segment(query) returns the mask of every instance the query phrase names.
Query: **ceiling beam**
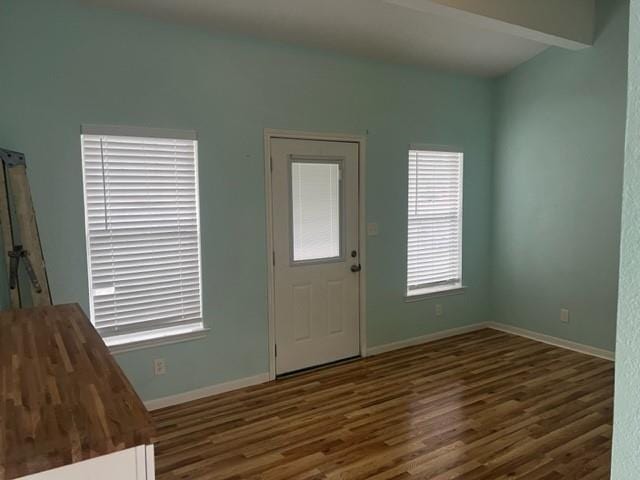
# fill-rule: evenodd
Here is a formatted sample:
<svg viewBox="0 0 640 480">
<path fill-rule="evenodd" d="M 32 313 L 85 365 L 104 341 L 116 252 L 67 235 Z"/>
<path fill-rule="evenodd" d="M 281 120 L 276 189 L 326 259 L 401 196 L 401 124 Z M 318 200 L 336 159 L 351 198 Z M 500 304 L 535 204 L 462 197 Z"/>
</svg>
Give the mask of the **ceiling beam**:
<svg viewBox="0 0 640 480">
<path fill-rule="evenodd" d="M 384 0 L 388 3 L 422 12 L 448 16 L 480 27 L 511 34 L 549 45 L 575 50 L 582 49 L 593 45 L 595 25 L 595 0 Z"/>
</svg>

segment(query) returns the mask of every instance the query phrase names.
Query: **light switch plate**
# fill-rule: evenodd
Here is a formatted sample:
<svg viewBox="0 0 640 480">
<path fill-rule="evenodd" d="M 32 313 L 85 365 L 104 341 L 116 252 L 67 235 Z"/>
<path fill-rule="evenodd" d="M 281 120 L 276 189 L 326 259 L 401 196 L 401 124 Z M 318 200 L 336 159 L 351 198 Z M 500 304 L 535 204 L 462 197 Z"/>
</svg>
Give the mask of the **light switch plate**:
<svg viewBox="0 0 640 480">
<path fill-rule="evenodd" d="M 379 232 L 379 228 L 377 223 L 368 223 L 367 226 L 367 235 L 370 236 L 377 236 Z"/>
</svg>

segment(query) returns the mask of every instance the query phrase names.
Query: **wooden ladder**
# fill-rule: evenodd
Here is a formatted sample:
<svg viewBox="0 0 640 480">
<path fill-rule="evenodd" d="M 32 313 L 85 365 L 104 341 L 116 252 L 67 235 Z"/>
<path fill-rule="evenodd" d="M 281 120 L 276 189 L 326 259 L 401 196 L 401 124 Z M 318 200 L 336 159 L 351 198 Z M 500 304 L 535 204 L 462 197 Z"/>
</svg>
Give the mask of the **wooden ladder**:
<svg viewBox="0 0 640 480">
<path fill-rule="evenodd" d="M 2 239 L 6 254 L 4 256 L 8 279 L 10 303 L 13 309 L 22 307 L 18 269 L 20 263 L 24 264 L 30 281 L 31 299 L 34 306 L 52 305 L 52 301 L 44 259 L 29 183 L 27 178 L 25 154 L 0 148 L 0 159 L 2 164 L 0 170 L 0 225 L 2 232 Z M 16 223 L 17 227 L 18 242 L 16 236 Z"/>
</svg>

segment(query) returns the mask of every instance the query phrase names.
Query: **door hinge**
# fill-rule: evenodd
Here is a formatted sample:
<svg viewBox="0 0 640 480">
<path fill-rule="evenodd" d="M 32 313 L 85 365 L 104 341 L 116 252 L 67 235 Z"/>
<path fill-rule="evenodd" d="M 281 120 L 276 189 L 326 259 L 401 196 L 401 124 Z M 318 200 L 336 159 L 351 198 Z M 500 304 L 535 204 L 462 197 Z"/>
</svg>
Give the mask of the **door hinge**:
<svg viewBox="0 0 640 480">
<path fill-rule="evenodd" d="M 275 251 L 272 251 L 272 263 L 275 267 L 276 260 L 275 262 Z"/>
<path fill-rule="evenodd" d="M 274 352 L 275 354 L 273 355 L 277 357 L 277 344 L 275 344 L 274 347 Z"/>
<path fill-rule="evenodd" d="M 270 170 L 272 173 L 273 169 L 273 157 L 270 157 Z"/>
</svg>

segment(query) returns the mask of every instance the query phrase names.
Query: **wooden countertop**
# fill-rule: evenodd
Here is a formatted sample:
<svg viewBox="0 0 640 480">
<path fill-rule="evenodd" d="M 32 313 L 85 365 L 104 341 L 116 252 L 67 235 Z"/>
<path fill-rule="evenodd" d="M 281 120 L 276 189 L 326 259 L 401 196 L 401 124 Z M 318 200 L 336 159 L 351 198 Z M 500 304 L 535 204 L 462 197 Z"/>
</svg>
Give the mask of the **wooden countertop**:
<svg viewBox="0 0 640 480">
<path fill-rule="evenodd" d="M 139 445 L 150 444 L 153 433 L 152 420 L 140 399 L 100 337 L 78 305 L 62 305 L 0 312 L 0 480 L 8 480 L 92 458 Z"/>
</svg>

